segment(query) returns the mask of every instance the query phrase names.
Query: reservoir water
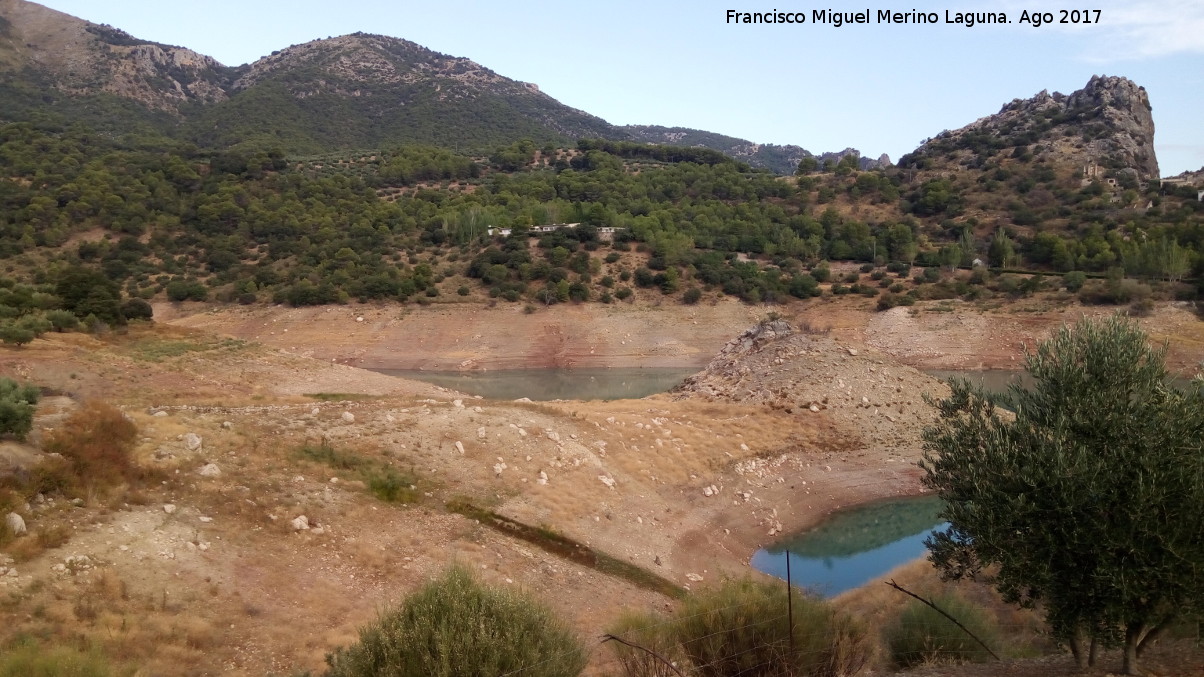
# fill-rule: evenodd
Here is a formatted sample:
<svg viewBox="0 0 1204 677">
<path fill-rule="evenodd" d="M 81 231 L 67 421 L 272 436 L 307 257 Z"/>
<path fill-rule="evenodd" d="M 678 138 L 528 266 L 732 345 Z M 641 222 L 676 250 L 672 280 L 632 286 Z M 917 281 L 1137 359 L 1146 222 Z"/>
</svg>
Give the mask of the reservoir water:
<svg viewBox="0 0 1204 677">
<path fill-rule="evenodd" d="M 525 397 L 535 401 L 564 400 L 595 400 L 636 399 L 669 390 L 680 383 L 688 376 L 697 372 L 698 368 L 583 368 L 579 369 L 541 369 L 453 372 L 379 369 L 373 371 L 402 378 L 421 381 L 492 399 L 512 400 Z"/>
<path fill-rule="evenodd" d="M 932 531 L 944 528 L 937 515 L 940 509 L 940 500 L 932 496 L 876 502 L 837 512 L 818 526 L 785 539 L 756 553 L 750 564 L 759 571 L 786 580 L 786 562 L 789 555 L 792 583 L 825 596 L 833 596 L 873 581 L 897 566 L 921 557 L 926 551 L 924 541 Z"/>
</svg>

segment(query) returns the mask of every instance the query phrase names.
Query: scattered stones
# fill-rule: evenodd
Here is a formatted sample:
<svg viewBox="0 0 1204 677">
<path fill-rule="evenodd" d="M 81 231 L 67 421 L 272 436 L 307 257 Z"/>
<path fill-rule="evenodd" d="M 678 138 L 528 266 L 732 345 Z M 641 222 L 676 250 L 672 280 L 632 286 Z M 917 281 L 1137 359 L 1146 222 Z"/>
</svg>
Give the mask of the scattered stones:
<svg viewBox="0 0 1204 677">
<path fill-rule="evenodd" d="M 199 469 L 197 473 L 203 477 L 214 478 L 221 476 L 221 470 L 215 463 L 209 463 Z"/>
<path fill-rule="evenodd" d="M 503 471 L 507 469 L 508 467 L 506 463 L 499 458 L 499 462 L 493 465 L 493 470 L 496 477 L 500 477 Z"/>
<path fill-rule="evenodd" d="M 27 527 L 22 516 L 14 512 L 9 512 L 6 517 L 6 524 L 10 533 L 13 535 L 21 535 L 27 533 Z"/>
</svg>

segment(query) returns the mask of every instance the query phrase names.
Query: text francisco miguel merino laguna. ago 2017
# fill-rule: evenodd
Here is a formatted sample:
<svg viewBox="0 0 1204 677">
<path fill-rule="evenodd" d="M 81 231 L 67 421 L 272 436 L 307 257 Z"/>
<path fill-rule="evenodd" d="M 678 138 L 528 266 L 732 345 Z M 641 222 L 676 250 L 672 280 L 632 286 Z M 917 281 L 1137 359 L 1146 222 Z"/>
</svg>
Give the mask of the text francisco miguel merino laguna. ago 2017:
<svg viewBox="0 0 1204 677">
<path fill-rule="evenodd" d="M 1092 24 L 1101 22 L 1102 9 L 1091 9 L 1057 10 L 1050 12 L 1040 12 L 1022 11 L 1018 16 L 1010 17 L 1004 12 L 957 12 L 945 10 L 943 14 L 936 12 L 923 12 L 914 10 L 903 12 L 888 10 L 839 11 L 831 9 L 813 9 L 809 11 L 780 11 L 776 9 L 766 12 L 750 12 L 728 9 L 726 13 L 726 24 L 820 24 L 835 27 L 862 24 L 953 24 L 971 27 L 976 25 L 1017 23 L 1037 27 L 1050 24 Z"/>
</svg>

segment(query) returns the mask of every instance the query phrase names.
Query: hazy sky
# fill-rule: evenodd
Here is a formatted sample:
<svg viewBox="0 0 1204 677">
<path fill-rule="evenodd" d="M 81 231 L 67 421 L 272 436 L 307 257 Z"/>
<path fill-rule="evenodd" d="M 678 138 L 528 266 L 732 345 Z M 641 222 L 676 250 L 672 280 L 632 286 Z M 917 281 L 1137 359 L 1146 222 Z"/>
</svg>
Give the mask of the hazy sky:
<svg viewBox="0 0 1204 677">
<path fill-rule="evenodd" d="M 1147 88 L 1157 129 L 1156 149 L 1164 176 L 1204 167 L 1204 0 L 1098 0 L 1060 4 L 1037 0 L 916 0 L 907 5 L 731 0 L 670 4 L 654 0 L 505 2 L 468 0 L 453 3 L 368 0 L 214 0 L 171 4 L 156 0 L 47 0 L 47 6 L 98 23 L 107 23 L 145 39 L 187 47 L 237 66 L 293 44 L 359 31 L 402 37 L 443 53 L 470 58 L 504 76 L 533 83 L 562 102 L 618 124 L 654 124 L 693 127 L 766 143 L 797 144 L 816 153 L 854 147 L 871 156 L 888 153 L 893 160 L 945 129 L 955 129 L 992 113 L 1014 98 L 1027 98 L 1044 89 L 1069 93 L 1084 86 L 1093 74 L 1122 75 Z M 938 25 L 879 24 L 834 26 L 812 23 L 812 12 L 833 7 L 839 11 L 860 11 L 937 12 Z M 807 22 L 800 25 L 738 25 L 725 22 L 726 10 L 803 12 Z M 946 12 L 1005 12 L 1012 24 L 966 26 L 944 24 Z M 1099 24 L 1059 25 L 1060 9 L 1101 9 Z M 1022 10 L 1052 13 L 1055 22 L 1037 27 L 1019 22 Z"/>
</svg>

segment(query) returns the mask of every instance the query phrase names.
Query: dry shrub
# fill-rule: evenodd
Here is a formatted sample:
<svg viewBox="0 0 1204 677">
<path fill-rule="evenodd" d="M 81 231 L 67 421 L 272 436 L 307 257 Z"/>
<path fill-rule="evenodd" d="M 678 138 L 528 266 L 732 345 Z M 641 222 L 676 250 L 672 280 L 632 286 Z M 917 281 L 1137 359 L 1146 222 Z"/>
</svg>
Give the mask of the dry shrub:
<svg viewBox="0 0 1204 677">
<path fill-rule="evenodd" d="M 986 660 L 991 655 L 973 637 L 942 614 L 918 601 L 912 601 L 902 612 L 886 633 L 891 656 L 896 666 L 903 668 L 924 664 Z M 997 644 L 998 630 L 992 618 L 980 608 L 969 603 L 960 595 L 949 592 L 932 601 L 940 608 L 955 618 L 988 646 Z"/>
<path fill-rule="evenodd" d="M 137 436 L 137 428 L 121 411 L 103 402 L 90 401 L 71 415 L 61 426 L 49 435 L 44 445 L 45 451 L 62 455 L 67 462 L 75 484 L 83 487 L 112 486 L 135 478 L 137 468 L 132 461 L 131 452 Z"/>
<path fill-rule="evenodd" d="M 727 677 L 738 674 L 747 677 L 776 677 L 780 675 L 823 677 L 856 674 L 866 667 L 873 654 L 865 628 L 853 618 L 837 611 L 825 600 L 804 595 L 794 596 L 792 630 L 786 589 L 783 585 L 745 579 L 728 581 L 718 588 L 689 597 L 675 619 L 664 628 L 668 638 L 659 640 L 661 645 L 676 644 L 695 674 L 705 677 Z M 652 675 L 656 672 L 637 672 L 630 675 Z"/>
</svg>

